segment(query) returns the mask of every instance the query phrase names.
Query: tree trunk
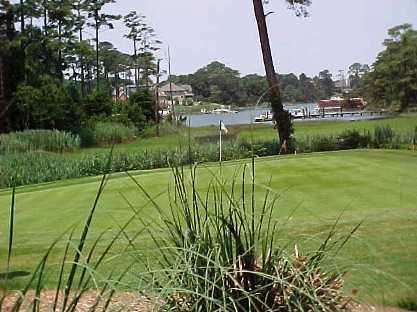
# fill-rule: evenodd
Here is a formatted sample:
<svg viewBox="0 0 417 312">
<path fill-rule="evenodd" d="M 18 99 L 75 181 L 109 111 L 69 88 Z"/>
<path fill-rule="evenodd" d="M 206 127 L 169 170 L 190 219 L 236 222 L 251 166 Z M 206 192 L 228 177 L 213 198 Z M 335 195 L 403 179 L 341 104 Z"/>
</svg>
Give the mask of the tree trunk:
<svg viewBox="0 0 417 312">
<path fill-rule="evenodd" d="M 63 84 L 64 80 L 63 66 L 62 47 L 62 20 L 59 20 L 58 25 L 58 40 L 59 44 L 58 53 L 58 60 L 57 73 L 61 81 L 61 84 Z"/>
<path fill-rule="evenodd" d="M 273 118 L 276 123 L 281 147 L 281 152 L 287 152 L 291 137 L 292 129 L 291 116 L 284 108 L 282 103 L 279 82 L 274 67 L 268 32 L 263 4 L 262 0 L 253 0 L 254 10 L 258 28 L 263 58 L 268 84 L 270 89 L 269 93 Z"/>
<path fill-rule="evenodd" d="M 26 60 L 25 41 L 27 40 L 21 40 L 20 46 L 21 50 L 22 58 L 22 68 L 24 80 L 25 82 L 27 81 L 26 64 Z M 25 5 L 23 0 L 20 0 L 20 29 L 22 37 L 23 38 L 25 38 L 24 34 L 25 30 L 25 16 L 24 5 Z"/>
<path fill-rule="evenodd" d="M 81 77 L 81 93 L 82 97 L 84 97 L 86 92 L 85 91 L 85 78 L 84 59 L 82 53 L 80 53 L 80 59 Z M 82 23 L 81 25 L 80 23 L 79 34 L 79 42 L 82 43 L 83 39 L 83 34 Z M 81 23 L 81 10 L 79 6 L 77 9 L 78 19 L 80 22 Z"/>
<path fill-rule="evenodd" d="M 99 14 L 98 10 L 95 10 L 95 34 L 96 52 L 96 85 L 98 91 L 99 89 Z"/>
<path fill-rule="evenodd" d="M 115 75 L 114 79 L 115 91 L 115 95 L 117 100 L 120 100 L 120 92 L 118 84 L 119 80 L 119 72 L 116 72 Z"/>
<path fill-rule="evenodd" d="M 135 84 L 137 90 L 138 88 L 139 79 L 138 77 L 138 73 L 137 56 L 137 50 L 136 39 L 133 39 L 134 47 L 134 66 L 135 80 Z"/>
<path fill-rule="evenodd" d="M 20 25 L 21 33 L 23 34 L 25 29 L 25 25 L 24 10 L 24 1 L 22 0 L 20 0 Z"/>
<path fill-rule="evenodd" d="M 47 5 L 47 1 L 45 0 L 43 2 L 43 18 L 44 34 L 46 38 L 48 35 L 48 31 L 47 26 L 48 28 L 47 22 L 48 14 Z"/>
<path fill-rule="evenodd" d="M 158 58 L 157 63 L 157 73 L 156 80 L 155 93 L 156 97 L 155 108 L 155 113 L 156 131 L 156 135 L 158 138 L 160 134 L 159 131 L 159 93 L 160 75 L 160 61 Z"/>
</svg>

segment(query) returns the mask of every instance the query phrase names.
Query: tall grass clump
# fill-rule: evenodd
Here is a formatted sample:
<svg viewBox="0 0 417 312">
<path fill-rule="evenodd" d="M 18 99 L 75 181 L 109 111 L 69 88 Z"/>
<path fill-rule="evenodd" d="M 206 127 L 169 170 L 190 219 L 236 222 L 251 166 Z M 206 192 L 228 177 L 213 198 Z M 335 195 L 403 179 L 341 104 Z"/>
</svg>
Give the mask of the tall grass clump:
<svg viewBox="0 0 417 312">
<path fill-rule="evenodd" d="M 374 147 L 377 148 L 382 148 L 390 145 L 393 141 L 395 137 L 395 134 L 393 130 L 390 126 L 376 126 L 374 129 L 373 138 L 372 142 Z"/>
<path fill-rule="evenodd" d="M 131 126 L 127 126 L 121 123 L 115 122 L 98 122 L 94 125 L 93 132 L 95 145 L 106 145 L 121 143 L 131 141 L 136 137 L 137 131 L 135 127 Z"/>
<path fill-rule="evenodd" d="M 297 139 L 295 143 L 297 152 L 304 153 L 339 150 L 339 141 L 337 137 L 332 135 L 308 135 Z"/>
<path fill-rule="evenodd" d="M 220 173 L 215 173 L 207 193 L 199 194 L 197 173 L 194 166 L 189 180 L 185 178 L 184 170 L 180 168 L 174 169 L 175 191 L 168 214 L 154 202 L 155 207 L 161 214 L 164 224 L 156 233 L 150 232 L 161 254 L 159 266 L 144 274 L 145 284 L 152 286 L 148 291 L 158 293 L 166 305 L 162 311 L 304 311 L 343 311 L 349 309 L 349 299 L 342 294 L 343 272 L 326 271 L 322 266 L 323 261 L 331 256 L 345 244 L 349 237 L 337 238 L 334 227 L 316 251 L 303 256 L 296 246 L 291 251 L 278 245 L 276 241 L 279 223 L 272 218 L 277 197 L 268 187 L 265 196 L 259 204 L 255 196 L 254 164 L 251 173 L 244 167 L 240 183 L 237 172 L 233 177 L 230 185 L 226 186 Z M 143 191 L 148 194 L 145 188 L 136 182 Z"/>
<path fill-rule="evenodd" d="M 0 154 L 17 153 L 35 151 L 41 150 L 44 151 L 61 153 L 73 151 L 80 148 L 80 138 L 76 135 L 64 131 L 54 130 L 25 130 L 25 131 L 9 133 L 9 134 L 0 134 Z"/>
</svg>

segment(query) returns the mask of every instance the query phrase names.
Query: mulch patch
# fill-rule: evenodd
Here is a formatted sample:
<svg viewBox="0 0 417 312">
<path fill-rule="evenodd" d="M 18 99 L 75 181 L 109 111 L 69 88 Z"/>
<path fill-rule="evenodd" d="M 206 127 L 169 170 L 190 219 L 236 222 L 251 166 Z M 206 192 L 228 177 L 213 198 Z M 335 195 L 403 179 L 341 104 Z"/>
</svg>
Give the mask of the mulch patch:
<svg viewBox="0 0 417 312">
<path fill-rule="evenodd" d="M 132 292 L 119 292 L 114 295 L 106 311 L 117 312 L 148 312 L 155 311 L 155 306 L 162 304 L 154 297 L 147 296 Z M 100 296 L 100 292 L 96 290 L 89 290 L 83 294 L 75 310 L 77 312 L 86 312 L 90 311 L 92 307 L 97 306 L 95 311 L 102 312 L 106 302 L 106 297 L 102 298 L 97 305 L 97 300 Z M 53 307 L 56 294 L 56 290 L 51 289 L 41 291 L 39 312 L 57 312 L 61 311 L 63 296 L 63 291 L 60 292 L 59 299 L 55 311 L 53 311 Z M 366 304 L 354 304 L 351 308 L 352 312 L 411 312 L 406 310 L 394 307 L 375 306 Z M 13 305 L 19 297 L 19 292 L 10 292 L 4 299 L 0 311 L 3 312 L 8 312 L 12 311 Z M 35 295 L 35 291 L 29 291 L 25 297 L 19 312 L 31 311 L 34 303 Z M 75 294 L 71 294 L 68 302 L 71 302 Z"/>
<path fill-rule="evenodd" d="M 121 292 L 114 295 L 106 311 L 141 312 L 145 312 L 152 311 L 157 301 L 156 300 L 140 294 L 131 292 Z M 99 300 L 97 305 L 97 300 L 100 296 L 100 292 L 96 290 L 89 290 L 83 294 L 79 302 L 75 311 L 78 312 L 86 312 L 96 305 L 97 307 L 94 311 L 101 312 L 106 304 L 107 298 L 105 297 Z M 55 311 L 53 310 L 54 302 L 56 294 L 56 290 L 42 290 L 39 302 L 40 302 L 40 312 L 56 312 L 61 311 L 63 300 L 63 291 L 60 292 L 59 299 Z M 19 297 L 19 293 L 15 292 L 10 292 L 4 299 L 1 308 L 1 312 L 8 312 L 12 310 L 14 304 Z M 34 303 L 35 295 L 35 291 L 29 291 L 25 297 L 22 305 L 19 311 L 22 312 L 31 311 Z M 74 297 L 72 293 L 68 301 L 70 303 Z"/>
</svg>

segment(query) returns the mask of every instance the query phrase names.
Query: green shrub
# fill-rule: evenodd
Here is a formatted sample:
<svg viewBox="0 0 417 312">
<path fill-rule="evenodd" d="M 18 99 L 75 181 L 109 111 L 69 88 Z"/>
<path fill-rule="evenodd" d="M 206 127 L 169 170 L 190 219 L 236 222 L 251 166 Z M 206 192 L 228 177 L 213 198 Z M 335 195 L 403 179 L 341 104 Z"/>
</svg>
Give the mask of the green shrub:
<svg viewBox="0 0 417 312">
<path fill-rule="evenodd" d="M 91 117 L 98 116 L 103 116 L 101 117 L 111 116 L 113 107 L 112 98 L 104 92 L 95 90 L 83 99 L 83 109 L 88 121 Z"/>
<path fill-rule="evenodd" d="M 339 135 L 338 138 L 338 148 L 343 150 L 348 149 L 354 149 L 358 148 L 367 147 L 370 143 L 370 139 L 369 135 L 363 134 L 365 135 L 361 135 L 357 130 L 348 130 Z"/>
<path fill-rule="evenodd" d="M 57 152 L 59 153 L 73 151 L 80 147 L 80 138 L 77 136 L 67 132 L 55 130 L 26 130 L 21 132 L 16 132 L 8 134 L 4 134 L 0 135 L 0 154 L 24 152 L 42 150 L 42 151 Z"/>
<path fill-rule="evenodd" d="M 132 127 L 126 126 L 120 123 L 110 122 L 97 122 L 94 127 L 93 132 L 95 144 L 99 145 L 104 144 L 113 144 L 131 141 L 136 137 L 136 129 Z"/>
<path fill-rule="evenodd" d="M 152 94 L 147 90 L 139 90 L 130 96 L 129 100 L 129 104 L 127 108 L 127 116 L 136 127 L 140 131 L 144 129 L 147 125 L 155 121 L 155 100 Z"/>
</svg>

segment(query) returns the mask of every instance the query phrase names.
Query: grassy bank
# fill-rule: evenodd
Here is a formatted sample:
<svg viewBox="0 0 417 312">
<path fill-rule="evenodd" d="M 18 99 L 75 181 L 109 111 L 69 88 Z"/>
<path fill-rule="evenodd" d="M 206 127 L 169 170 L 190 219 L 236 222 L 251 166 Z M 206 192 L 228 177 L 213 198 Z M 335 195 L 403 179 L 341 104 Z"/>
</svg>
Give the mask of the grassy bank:
<svg viewBox="0 0 417 312">
<path fill-rule="evenodd" d="M 415 266 L 417 233 L 416 227 L 417 197 L 415 182 L 417 167 L 417 158 L 415 153 L 404 151 L 363 150 L 358 151 L 319 153 L 306 155 L 261 158 L 256 161 L 256 177 L 258 200 L 262 201 L 262 195 L 270 180 L 270 189 L 281 194 L 273 217 L 282 220 L 282 226 L 276 235 L 283 245 L 297 238 L 301 250 L 307 250 L 315 244 L 315 237 L 320 237 L 339 215 L 343 214 L 341 227 L 345 230 L 362 221 L 363 225 L 332 265 L 345 266 L 351 271 L 347 277 L 349 288 L 358 288 L 360 297 L 378 303 L 394 303 L 398 300 L 416 293 L 417 266 Z M 32 270 L 35 263 L 53 240 L 65 229 L 71 225 L 81 224 L 92 205 L 100 178 L 86 178 L 35 186 L 18 188 L 16 200 L 15 247 L 12 260 L 12 270 Z M 146 200 L 143 194 L 130 179 L 118 173 L 108 183 L 99 204 L 97 213 L 93 223 L 91 240 L 97 237 L 101 231 L 109 227 L 116 228 L 133 214 L 130 205 L 137 209 L 142 208 L 141 215 L 144 219 L 159 222 L 155 209 Z M 168 208 L 168 188 L 173 186 L 169 169 L 136 172 L 136 177 L 162 207 Z M 6 234 L 10 191 L 0 191 L 0 226 L 1 230 L 0 253 L 7 254 Z M 202 166 L 198 173 L 199 188 L 203 191 L 207 188 L 213 173 L 217 172 L 218 168 L 215 164 Z M 143 233 L 134 244 L 141 252 L 142 256 L 152 256 L 150 237 Z M 247 160 L 225 163 L 223 176 L 230 178 Z M 127 233 L 132 236 L 145 225 L 138 220 L 128 228 Z M 53 262 L 59 263 L 63 253 L 63 246 L 51 255 Z M 0 270 L 6 265 L 3 260 Z M 129 278 L 134 281 L 134 274 Z M 136 271 L 143 269 L 137 266 Z"/>
<path fill-rule="evenodd" d="M 360 132 L 371 130 L 379 125 L 390 126 L 395 131 L 400 132 L 404 132 L 417 126 L 417 113 L 408 113 L 389 118 L 384 119 L 351 121 L 337 120 L 324 120 L 302 121 L 296 121 L 294 124 L 294 137 L 299 138 L 308 135 L 336 135 L 348 130 L 356 130 Z M 261 139 L 276 138 L 276 131 L 267 125 L 255 125 L 253 133 L 253 137 L 256 139 Z M 245 139 L 251 138 L 251 129 L 247 126 L 241 126 L 238 128 L 240 138 Z"/>
</svg>

